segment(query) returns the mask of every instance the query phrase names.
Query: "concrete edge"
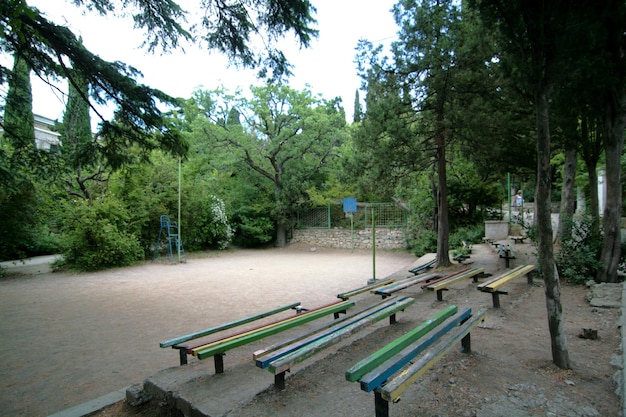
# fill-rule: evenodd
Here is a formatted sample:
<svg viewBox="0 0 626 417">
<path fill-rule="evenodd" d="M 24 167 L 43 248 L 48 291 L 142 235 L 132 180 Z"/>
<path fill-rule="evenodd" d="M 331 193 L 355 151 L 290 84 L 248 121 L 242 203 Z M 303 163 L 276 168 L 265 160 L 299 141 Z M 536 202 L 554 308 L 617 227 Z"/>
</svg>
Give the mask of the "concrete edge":
<svg viewBox="0 0 626 417">
<path fill-rule="evenodd" d="M 48 416 L 49 417 L 82 417 L 94 413 L 123 400 L 126 398 L 126 391 L 128 387 L 127 387 L 116 391 L 115 391 L 97 398 L 78 405 L 56 413 Z"/>
</svg>

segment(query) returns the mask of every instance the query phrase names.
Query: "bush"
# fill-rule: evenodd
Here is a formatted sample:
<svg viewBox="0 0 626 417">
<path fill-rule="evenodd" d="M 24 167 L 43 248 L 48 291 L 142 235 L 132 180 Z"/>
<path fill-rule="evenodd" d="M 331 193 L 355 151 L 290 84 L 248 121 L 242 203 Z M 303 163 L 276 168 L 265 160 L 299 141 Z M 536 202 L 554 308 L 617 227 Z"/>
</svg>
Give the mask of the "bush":
<svg viewBox="0 0 626 417">
<path fill-rule="evenodd" d="M 418 234 L 410 240 L 409 245 L 412 249 L 414 254 L 418 257 L 420 257 L 428 253 L 433 253 L 437 251 L 437 235 L 434 231 L 428 230 L 430 231 L 423 231 Z"/>
<path fill-rule="evenodd" d="M 562 241 L 560 249 L 556 255 L 555 260 L 560 277 L 566 281 L 574 283 L 584 283 L 589 280 L 594 278 L 597 270 L 601 267 L 600 256 L 602 248 L 602 237 L 601 233 L 597 232 L 594 222 L 591 218 L 585 218 L 580 221 L 569 221 L 569 226 L 572 230 L 571 237 Z"/>
<path fill-rule="evenodd" d="M 90 201 L 77 200 L 66 204 L 63 218 L 60 225 L 62 233 L 60 241 L 61 250 L 63 257 L 62 265 L 84 271 L 90 271 L 130 265 L 143 258 L 143 250 L 136 236 L 126 231 L 129 214 L 115 199 L 109 198 L 100 200 Z"/>
</svg>

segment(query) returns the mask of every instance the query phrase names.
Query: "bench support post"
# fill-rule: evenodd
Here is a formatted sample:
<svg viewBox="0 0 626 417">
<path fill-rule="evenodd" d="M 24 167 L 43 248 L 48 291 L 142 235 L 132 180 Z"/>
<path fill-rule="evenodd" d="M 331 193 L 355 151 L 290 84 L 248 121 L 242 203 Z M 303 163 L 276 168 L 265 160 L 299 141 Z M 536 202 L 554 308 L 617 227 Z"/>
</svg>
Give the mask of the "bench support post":
<svg viewBox="0 0 626 417">
<path fill-rule="evenodd" d="M 284 371 L 274 375 L 274 384 L 276 388 L 276 389 L 283 390 L 285 389 L 285 377 L 286 371 Z"/>
<path fill-rule="evenodd" d="M 462 350 L 461 348 L 462 353 L 467 353 L 467 354 L 471 353 L 471 333 L 467 333 L 467 335 L 466 336 L 462 338 L 461 342 Z"/>
<path fill-rule="evenodd" d="M 492 291 L 493 307 L 496 308 L 500 308 L 500 294 L 508 294 L 507 292 L 503 291 L 494 291 L 493 293 Z"/>
<path fill-rule="evenodd" d="M 375 416 L 378 417 L 389 417 L 389 402 L 383 398 L 381 394 L 376 390 L 375 393 Z"/>
<path fill-rule="evenodd" d="M 392 325 L 397 323 L 397 318 L 395 313 L 393 314 L 389 317 L 389 324 Z"/>
<path fill-rule="evenodd" d="M 179 355 L 180 365 L 186 365 L 188 362 L 187 357 L 187 353 L 186 348 L 178 348 L 179 352 Z"/>
<path fill-rule="evenodd" d="M 224 363 L 223 358 L 225 354 L 223 353 L 219 353 L 214 355 L 215 374 L 219 374 L 224 373 Z"/>
<path fill-rule="evenodd" d="M 437 301 L 443 301 L 443 291 L 447 291 L 449 289 L 445 288 L 443 288 L 436 291 L 436 295 Z"/>
</svg>

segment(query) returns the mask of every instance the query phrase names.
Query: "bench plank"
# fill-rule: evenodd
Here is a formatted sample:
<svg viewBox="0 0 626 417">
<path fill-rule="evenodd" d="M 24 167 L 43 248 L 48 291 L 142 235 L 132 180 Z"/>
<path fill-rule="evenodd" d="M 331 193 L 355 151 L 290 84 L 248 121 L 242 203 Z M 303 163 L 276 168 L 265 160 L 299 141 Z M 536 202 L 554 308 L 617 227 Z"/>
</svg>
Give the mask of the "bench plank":
<svg viewBox="0 0 626 417">
<path fill-rule="evenodd" d="M 371 284 L 361 287 L 357 288 L 353 290 L 338 294 L 337 297 L 341 299 L 346 300 L 353 296 L 366 292 L 376 289 L 383 286 L 391 284 L 397 281 L 397 279 L 388 279 L 377 281 Z"/>
<path fill-rule="evenodd" d="M 380 365 L 382 362 L 386 361 L 394 355 L 401 351 L 414 341 L 420 338 L 458 311 L 457 307 L 453 305 L 441 311 L 414 329 L 410 332 L 405 334 L 388 345 L 359 362 L 346 371 L 345 376 L 346 380 L 352 382 L 359 380 L 364 375 Z"/>
<path fill-rule="evenodd" d="M 395 300 L 394 304 L 344 328 L 337 331 L 289 354 L 282 357 L 271 363 L 268 369 L 275 374 L 284 373 L 294 365 L 301 362 L 327 347 L 334 344 L 351 335 L 358 330 L 367 325 L 372 324 L 405 309 L 415 301 L 413 298 L 403 297 Z"/>
<path fill-rule="evenodd" d="M 437 291 L 441 289 L 445 288 L 454 283 L 474 276 L 479 274 L 484 273 L 484 268 L 473 268 L 457 275 L 452 276 L 443 280 L 427 286 L 426 289 L 430 291 Z"/>
<path fill-rule="evenodd" d="M 500 287 L 505 284 L 509 281 L 516 278 L 527 274 L 535 270 L 535 265 L 520 265 L 512 270 L 502 274 L 485 282 L 478 285 L 477 289 L 484 292 L 495 292 Z"/>
<path fill-rule="evenodd" d="M 384 384 L 390 377 L 412 361 L 416 356 L 435 343 L 445 334 L 458 326 L 470 317 L 472 312 L 471 308 L 468 307 L 457 314 L 449 318 L 430 333 L 426 334 L 423 338 L 413 340 L 413 343 L 409 345 L 397 355 L 388 360 L 359 379 L 361 389 L 368 393 Z"/>
<path fill-rule="evenodd" d="M 384 297 L 390 296 L 393 293 L 417 284 L 424 282 L 433 280 L 439 278 L 442 274 L 434 272 L 414 277 L 407 278 L 382 287 L 377 290 L 373 291 L 376 295 L 380 295 Z"/>
<path fill-rule="evenodd" d="M 296 336 L 287 340 L 277 343 L 266 348 L 253 353 L 253 360 L 255 360 L 256 366 L 263 369 L 269 366 L 271 362 L 312 342 L 326 336 L 355 322 L 371 315 L 392 305 L 397 302 L 395 298 L 382 301 L 368 307 L 350 316 L 332 322 L 316 328 L 310 332 Z"/>
<path fill-rule="evenodd" d="M 437 260 L 436 256 L 435 258 L 421 265 L 419 265 L 409 270 L 409 272 L 414 273 L 412 274 L 416 275 L 429 269 L 433 267 L 437 261 Z"/>
<path fill-rule="evenodd" d="M 385 401 L 394 402 L 398 400 L 403 391 L 420 377 L 458 342 L 459 342 L 476 326 L 483 320 L 486 314 L 486 309 L 482 309 L 461 325 L 440 339 L 438 343 L 429 349 L 414 363 L 387 384 L 377 390 Z"/>
<path fill-rule="evenodd" d="M 171 339 L 160 343 L 161 348 L 169 347 L 175 345 L 191 340 L 210 335 L 218 332 L 236 327 L 245 324 L 270 316 L 286 310 L 293 309 L 301 305 L 300 301 L 271 310 L 248 317 L 244 318 L 224 324 L 199 331 L 183 336 Z"/>
<path fill-rule="evenodd" d="M 212 342 L 202 346 L 192 349 L 192 354 L 200 359 L 204 359 L 226 351 L 246 344 L 300 325 L 317 319 L 324 316 L 342 311 L 354 306 L 354 302 L 350 301 L 343 301 L 321 309 L 309 311 L 296 316 L 255 330 L 231 337 Z"/>
</svg>

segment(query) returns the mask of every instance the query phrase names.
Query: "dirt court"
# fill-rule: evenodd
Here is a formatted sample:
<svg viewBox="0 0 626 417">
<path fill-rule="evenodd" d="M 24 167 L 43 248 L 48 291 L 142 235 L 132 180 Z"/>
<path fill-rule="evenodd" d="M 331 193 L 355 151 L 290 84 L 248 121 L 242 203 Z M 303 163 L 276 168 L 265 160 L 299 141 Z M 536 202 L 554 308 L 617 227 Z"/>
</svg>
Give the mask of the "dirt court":
<svg viewBox="0 0 626 417">
<path fill-rule="evenodd" d="M 280 249 L 228 251 L 178 265 L 152 264 L 90 274 L 46 274 L 8 277 L 0 280 L 0 334 L 6 346 L 0 354 L 1 375 L 0 416 L 44 416 L 138 382 L 164 368 L 178 366 L 177 352 L 158 348 L 159 341 L 296 301 L 312 307 L 334 301 L 339 292 L 362 286 L 372 275 L 372 253 L 367 251 L 315 249 L 301 245 Z M 544 294 L 540 281 L 530 286 L 522 278 L 506 287 L 510 294 L 501 296 L 502 309 L 493 310 L 490 295 L 479 293 L 470 282 L 459 284 L 444 294 L 444 302 L 436 302 L 434 294 L 412 287 L 402 293 L 416 298 L 415 304 L 398 316 L 398 325 L 378 324 L 366 337 L 347 343 L 319 362 L 307 361 L 301 370 L 288 375 L 286 391 L 268 390 L 246 404 L 239 405 L 228 416 L 337 416 L 374 415 L 373 395 L 360 391 L 358 384 L 344 381 L 343 372 L 355 363 L 450 304 L 490 309 L 487 320 L 472 333 L 472 355 L 450 352 L 405 393 L 399 403 L 390 405 L 392 416 L 445 416 L 508 417 L 553 416 L 583 417 L 620 415 L 620 403 L 612 377 L 617 368 L 611 363 L 620 350 L 619 309 L 600 309 L 589 306 L 586 288 L 563 285 L 562 295 L 568 344 L 573 369 L 565 372 L 552 366 Z M 377 251 L 376 272 L 378 279 L 396 272 L 404 273 L 417 259 L 408 253 Z M 170 416 L 170 411 L 151 404 L 136 409 L 120 403 L 97 414 L 101 417 Z M 492 274 L 504 269 L 504 263 L 487 245 L 476 245 L 471 260 Z M 252 366 L 244 346 L 227 359 L 226 372 L 236 372 L 238 366 Z M 531 245 L 517 245 L 515 263 L 533 259 Z M 599 339 L 594 341 L 578 337 L 584 328 L 598 329 Z M 374 301 L 374 295 L 362 294 L 359 302 Z M 211 362 L 206 375 L 212 374 Z"/>
</svg>

